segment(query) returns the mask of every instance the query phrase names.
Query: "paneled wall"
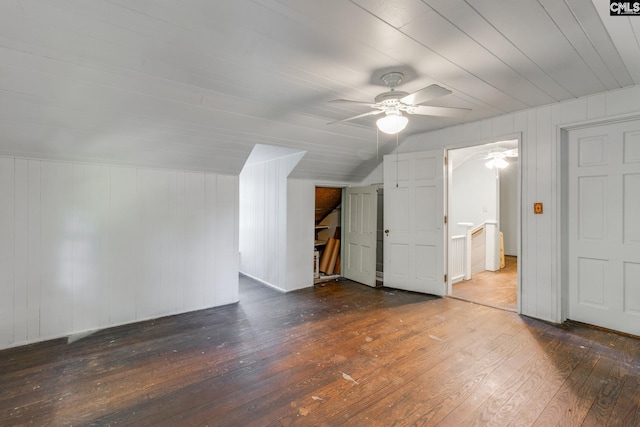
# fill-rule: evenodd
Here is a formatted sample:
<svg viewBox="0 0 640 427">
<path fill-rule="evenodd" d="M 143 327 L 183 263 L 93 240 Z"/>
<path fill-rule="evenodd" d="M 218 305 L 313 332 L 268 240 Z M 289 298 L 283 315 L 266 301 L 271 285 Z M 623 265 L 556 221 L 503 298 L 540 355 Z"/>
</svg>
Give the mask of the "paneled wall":
<svg viewBox="0 0 640 427">
<path fill-rule="evenodd" d="M 313 285 L 313 265 L 315 214 L 315 185 L 311 181 L 287 179 L 287 188 L 287 245 L 286 274 L 286 290 L 290 291 L 311 286 Z"/>
<path fill-rule="evenodd" d="M 511 159 L 512 163 L 509 167 L 500 170 L 500 230 L 503 234 L 504 240 L 504 251 L 505 255 L 517 256 L 517 251 L 518 243 L 517 239 L 518 219 L 518 163 L 516 159 Z"/>
<path fill-rule="evenodd" d="M 305 153 L 297 154 L 253 164 L 246 164 L 240 175 L 240 247 L 241 259 L 240 272 L 281 290 L 288 291 L 304 286 L 304 280 L 298 277 L 292 276 L 293 272 L 288 271 L 288 266 L 295 265 L 288 262 L 288 242 L 297 235 L 298 221 L 304 221 L 298 211 L 290 210 L 288 176 Z M 313 285 L 313 197 L 307 207 L 310 192 L 303 188 L 293 188 L 291 203 L 308 212 L 310 240 L 308 250 L 310 254 L 309 269 L 305 272 L 311 280 L 306 286 Z"/>
<path fill-rule="evenodd" d="M 428 150 L 441 147 L 456 148 L 497 141 L 506 137 L 520 136 L 522 140 L 520 157 L 522 202 L 521 209 L 521 292 L 522 314 L 555 322 L 563 321 L 562 299 L 563 278 L 562 239 L 566 230 L 562 229 L 562 200 L 561 184 L 562 150 L 561 129 L 571 126 L 605 121 L 628 116 L 640 115 L 640 86 L 633 86 L 510 114 L 408 137 L 399 147 L 400 153 Z M 382 168 L 378 167 L 362 184 L 383 182 Z M 544 215 L 533 215 L 533 202 L 544 202 Z"/>
<path fill-rule="evenodd" d="M 286 236 L 284 232 L 286 225 L 286 175 L 282 178 L 277 169 L 277 162 L 265 162 L 253 165 L 246 165 L 240 175 L 240 229 L 239 233 L 240 269 L 242 273 L 274 286 L 283 288 L 284 280 L 278 259 L 285 256 L 286 244 Z"/>
<path fill-rule="evenodd" d="M 236 302 L 238 298 L 238 180 L 236 176 L 34 160 L 0 157 L 0 348 L 12 346 L 130 322 Z"/>
</svg>

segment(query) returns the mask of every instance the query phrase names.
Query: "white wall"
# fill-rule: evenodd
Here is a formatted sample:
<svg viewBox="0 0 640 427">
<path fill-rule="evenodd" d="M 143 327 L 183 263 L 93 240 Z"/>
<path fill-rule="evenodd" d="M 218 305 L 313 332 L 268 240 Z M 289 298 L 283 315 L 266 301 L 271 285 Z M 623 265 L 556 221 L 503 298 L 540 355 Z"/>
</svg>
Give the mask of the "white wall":
<svg viewBox="0 0 640 427">
<path fill-rule="evenodd" d="M 0 348 L 13 346 L 110 326 L 236 302 L 238 298 L 237 222 L 238 218 L 238 178 L 233 176 L 0 157 Z"/>
<path fill-rule="evenodd" d="M 517 159 L 511 159 L 511 166 L 499 170 L 500 176 L 500 230 L 503 234 L 505 255 L 517 256 L 517 234 L 518 188 L 518 166 Z"/>
<path fill-rule="evenodd" d="M 305 153 L 298 154 L 252 164 L 246 164 L 240 175 L 240 246 L 241 258 L 240 271 L 244 274 L 283 291 L 288 291 L 291 282 L 296 289 L 304 285 L 296 279 L 288 278 L 288 240 L 289 230 L 297 230 L 297 216 L 293 222 L 289 223 L 288 181 L 287 177 Z M 314 204 L 313 199 L 304 209 L 310 209 L 309 213 L 311 240 L 308 247 L 310 252 L 309 265 L 311 281 L 306 285 L 310 287 L 313 283 L 313 214 Z M 299 201 L 295 199 L 297 186 L 294 182 L 292 203 L 300 203 L 306 199 L 302 195 Z"/>
<path fill-rule="evenodd" d="M 497 206 L 498 202 L 498 183 L 495 169 L 489 169 L 485 166 L 486 160 L 482 158 L 466 160 L 457 167 L 453 162 L 452 189 L 450 196 L 450 208 L 449 215 L 451 227 L 453 227 L 452 236 L 466 233 L 466 227 L 457 226 L 459 222 L 473 223 L 474 227 L 478 226 L 488 220 L 494 221 L 498 220 Z"/>
<path fill-rule="evenodd" d="M 309 181 L 288 179 L 287 198 L 287 213 L 288 223 L 287 231 L 286 286 L 286 290 L 289 291 L 312 286 L 314 282 L 313 271 L 315 211 L 315 185 Z"/>
<path fill-rule="evenodd" d="M 242 273 L 279 288 L 284 289 L 284 278 L 278 260 L 286 255 L 286 174 L 278 173 L 278 161 L 274 162 L 265 162 L 244 167 L 240 175 L 240 228 L 239 233 L 240 269 Z"/>
<path fill-rule="evenodd" d="M 476 145 L 521 136 L 522 140 L 519 158 L 521 168 L 522 184 L 521 227 L 522 231 L 521 254 L 521 310 L 524 315 L 560 323 L 563 319 L 561 295 L 563 278 L 562 217 L 561 207 L 563 202 L 560 184 L 561 152 L 561 129 L 567 126 L 588 122 L 595 122 L 632 115 L 640 115 L 640 86 L 634 86 L 510 114 L 408 137 L 398 148 L 401 153 L 429 150 L 442 147 L 453 148 Z M 382 182 L 382 168 L 378 167 L 362 184 Z M 544 202 L 544 215 L 533 215 L 533 202 Z"/>
</svg>

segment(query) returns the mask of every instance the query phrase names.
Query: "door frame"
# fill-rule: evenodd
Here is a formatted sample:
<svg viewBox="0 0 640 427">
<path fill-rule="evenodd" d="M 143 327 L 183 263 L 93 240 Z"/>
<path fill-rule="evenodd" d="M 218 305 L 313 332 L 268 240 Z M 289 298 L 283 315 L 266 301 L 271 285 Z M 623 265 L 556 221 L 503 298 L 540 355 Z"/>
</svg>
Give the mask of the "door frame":
<svg viewBox="0 0 640 427">
<path fill-rule="evenodd" d="M 448 159 L 450 150 L 455 150 L 479 146 L 507 140 L 517 140 L 518 154 L 517 189 L 518 191 L 516 203 L 517 203 L 516 216 L 517 223 L 516 228 L 517 234 L 516 239 L 517 257 L 518 261 L 517 272 L 517 305 L 516 312 L 521 315 L 522 307 L 522 303 L 521 299 L 522 291 L 522 272 L 526 262 L 522 256 L 523 215 L 522 205 L 524 162 L 523 158 L 527 158 L 522 146 L 522 133 L 518 132 L 498 137 L 494 137 L 481 140 L 477 140 L 463 145 L 449 145 L 445 147 L 444 152 L 447 159 L 445 163 L 445 183 L 444 194 L 445 200 L 444 207 L 445 211 L 444 213 L 449 219 L 451 210 L 449 193 L 451 189 L 452 171 Z M 449 259 L 449 225 L 447 220 L 445 243 L 445 272 L 447 273 L 446 292 L 447 296 L 451 295 L 452 289 L 451 276 L 448 271 Z"/>
<path fill-rule="evenodd" d="M 556 125 L 555 154 L 557 159 L 556 168 L 557 179 L 555 188 L 556 192 L 556 203 L 558 207 L 556 215 L 558 229 L 556 235 L 556 244 L 559 249 L 560 261 L 557 266 L 557 274 L 560 280 L 560 284 L 556 291 L 556 308 L 560 316 L 559 322 L 568 321 L 569 309 L 569 232 L 569 207 L 568 203 L 569 195 L 569 131 L 631 121 L 640 120 L 640 113 L 636 112 L 602 119 L 590 120 Z"/>
<path fill-rule="evenodd" d="M 321 181 L 316 182 L 312 182 L 314 193 L 314 213 L 315 211 L 315 191 L 317 187 L 324 188 L 332 188 L 341 189 L 340 220 L 341 231 L 340 238 L 341 246 L 344 239 L 344 230 L 342 226 L 345 220 L 345 209 L 344 209 L 346 188 L 353 184 L 336 182 L 329 183 Z M 344 266 L 344 252 L 342 249 L 340 252 L 340 264 Z M 336 276 L 343 277 L 342 273 L 335 275 Z M 317 283 L 315 277 L 313 283 Z M 312 272 L 314 267 L 312 265 Z M 333 278 L 328 280 L 334 280 Z"/>
<path fill-rule="evenodd" d="M 341 275 L 346 278 L 372 287 L 376 287 L 376 264 L 377 242 L 377 218 L 378 188 L 375 184 L 366 186 L 353 186 L 344 188 L 342 196 L 343 202 L 343 212 L 341 226 Z M 356 232 L 351 232 L 351 226 L 352 210 L 355 209 L 358 213 L 360 208 L 365 208 L 365 201 L 362 197 L 363 194 L 369 194 L 371 198 L 368 204 L 367 208 L 375 208 L 369 210 L 369 217 L 370 221 L 366 225 L 370 226 L 369 233 L 363 233 L 361 228 Z M 349 267 L 351 259 L 351 251 L 349 244 L 357 245 L 357 256 L 360 260 L 358 263 L 359 268 L 351 269 Z M 369 247 L 369 254 L 366 261 L 371 261 L 368 265 L 371 269 L 370 274 L 363 274 L 363 266 L 365 259 L 361 256 L 363 253 L 362 248 L 367 247 L 366 242 L 370 243 Z M 356 206 L 350 201 L 352 200 L 349 196 L 355 194 L 350 191 L 357 191 L 358 199 L 363 201 L 362 205 L 358 202 Z M 363 216 L 359 214 L 357 223 L 361 226 Z M 351 239 L 347 241 L 347 236 Z"/>
</svg>

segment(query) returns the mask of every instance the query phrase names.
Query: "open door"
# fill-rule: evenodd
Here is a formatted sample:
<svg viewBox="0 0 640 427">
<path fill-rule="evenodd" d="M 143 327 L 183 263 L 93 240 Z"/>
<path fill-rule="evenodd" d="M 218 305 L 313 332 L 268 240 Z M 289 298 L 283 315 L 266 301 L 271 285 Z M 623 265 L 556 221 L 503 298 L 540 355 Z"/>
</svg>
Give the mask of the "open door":
<svg viewBox="0 0 640 427">
<path fill-rule="evenodd" d="M 374 287 L 376 283 L 376 249 L 377 207 L 377 192 L 375 187 L 352 187 L 346 189 L 345 203 L 346 207 L 345 223 L 343 227 L 344 237 L 345 264 L 343 273 L 346 278 Z"/>
<path fill-rule="evenodd" d="M 445 247 L 444 200 L 444 170 L 442 149 L 433 151 L 388 155 L 384 157 L 384 219 L 385 225 L 384 248 L 384 286 L 442 296 L 445 295 L 444 260 Z"/>
</svg>

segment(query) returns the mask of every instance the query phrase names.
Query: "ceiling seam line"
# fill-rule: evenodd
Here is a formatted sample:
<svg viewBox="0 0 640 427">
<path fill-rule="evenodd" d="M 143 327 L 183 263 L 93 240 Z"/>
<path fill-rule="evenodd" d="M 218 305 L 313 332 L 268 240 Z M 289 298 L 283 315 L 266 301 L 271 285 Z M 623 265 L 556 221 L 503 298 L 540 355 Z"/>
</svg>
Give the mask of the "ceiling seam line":
<svg viewBox="0 0 640 427">
<path fill-rule="evenodd" d="M 600 59 L 605 67 L 609 72 L 613 78 L 616 82 L 619 88 L 623 87 L 615 73 L 609 68 L 609 63 L 603 59 L 599 51 L 594 44 L 591 37 L 590 37 L 582 24 L 575 14 L 574 10 L 572 9 L 570 4 L 565 0 L 563 0 L 569 10 L 584 34 L 596 54 Z M 616 48 L 616 54 L 621 64 L 624 64 L 625 72 L 631 81 L 634 81 L 630 74 L 625 63 L 620 54 Z M 606 34 L 608 39 L 614 47 L 615 46 L 606 28 L 603 28 Z"/>
<path fill-rule="evenodd" d="M 504 60 L 485 47 L 482 43 L 477 40 L 461 28 L 447 18 L 437 10 L 423 0 L 422 1 L 423 3 L 437 14 L 443 19 L 448 22 L 457 29 L 479 45 L 484 51 L 488 53 L 495 58 L 509 69 L 527 81 L 543 93 L 552 99 L 556 102 L 561 100 L 552 95 L 535 83 L 505 62 Z M 531 61 L 527 56 L 527 58 L 530 62 L 536 66 L 535 62 Z M 533 107 L 532 105 L 528 105 L 527 108 Z M 503 38 L 505 37 L 502 34 L 498 32 Z M 492 28 L 496 28 L 492 26 Z"/>
<path fill-rule="evenodd" d="M 517 50 L 539 69 L 543 73 L 550 79 L 568 92 L 573 98 L 577 97 L 572 91 L 566 88 L 558 81 L 553 77 L 545 70 L 535 61 L 519 48 L 509 40 L 509 38 L 490 22 L 483 14 L 469 3 L 468 0 L 463 0 L 466 4 L 476 12 L 480 17 L 506 40 Z"/>
<path fill-rule="evenodd" d="M 541 2 L 540 0 L 537 0 L 538 3 L 542 8 L 546 14 L 563 36 L 567 42 L 573 49 L 576 54 L 587 67 L 591 72 L 594 76 L 600 83 L 605 90 L 607 90 L 607 85 L 603 82 L 598 74 L 594 70 L 591 66 L 568 37 L 566 33 L 562 29 L 558 23 L 551 15 Z M 572 12 L 572 15 L 578 24 L 579 26 L 580 23 Z M 568 6 L 564 0 L 563 3 Z M 614 77 L 614 80 L 618 81 Z M 606 69 L 610 72 L 610 70 Z"/>
</svg>

